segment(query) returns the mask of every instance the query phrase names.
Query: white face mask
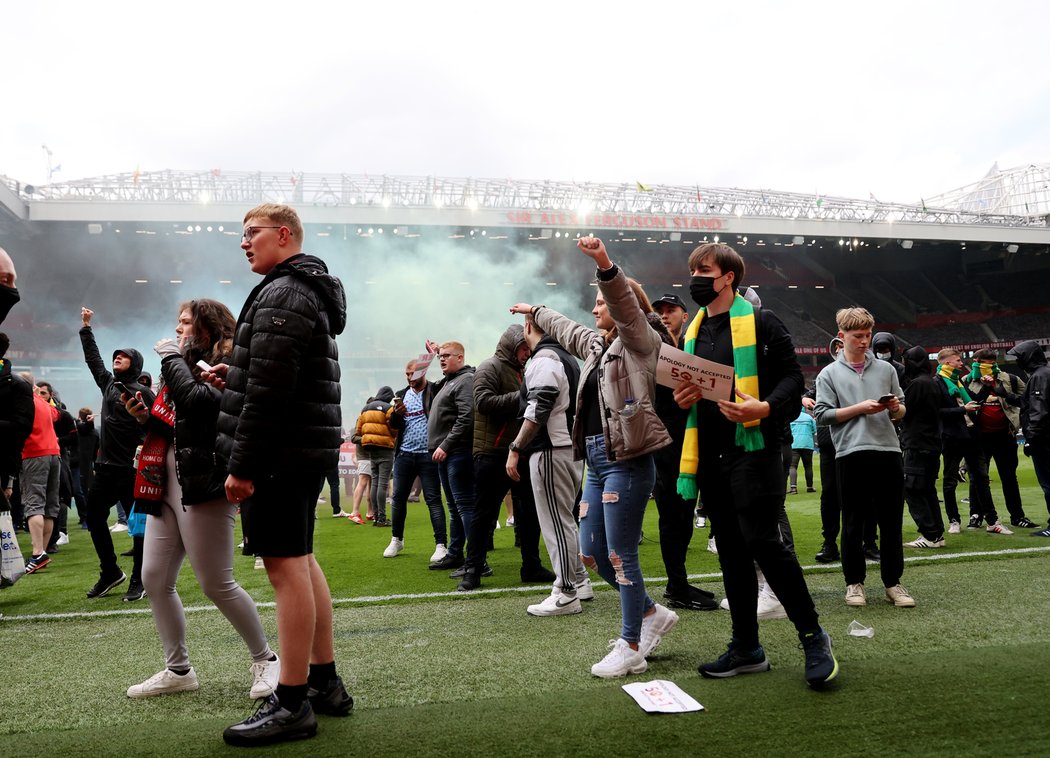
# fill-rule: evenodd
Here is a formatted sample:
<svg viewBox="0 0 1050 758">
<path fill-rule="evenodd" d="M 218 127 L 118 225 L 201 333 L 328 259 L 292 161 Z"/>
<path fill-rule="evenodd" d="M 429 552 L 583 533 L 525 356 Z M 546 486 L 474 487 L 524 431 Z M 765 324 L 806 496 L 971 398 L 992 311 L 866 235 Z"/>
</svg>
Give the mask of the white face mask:
<svg viewBox="0 0 1050 758">
<path fill-rule="evenodd" d="M 890 360 L 892 354 L 889 352 L 877 352 L 876 355 L 878 359 L 886 361 Z"/>
</svg>

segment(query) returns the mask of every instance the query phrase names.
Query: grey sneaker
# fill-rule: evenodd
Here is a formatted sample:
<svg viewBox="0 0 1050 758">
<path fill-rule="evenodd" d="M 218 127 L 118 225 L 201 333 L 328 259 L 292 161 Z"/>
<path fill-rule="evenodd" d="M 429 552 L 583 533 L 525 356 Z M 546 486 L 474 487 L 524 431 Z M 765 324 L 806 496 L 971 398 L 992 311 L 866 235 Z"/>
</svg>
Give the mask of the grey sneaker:
<svg viewBox="0 0 1050 758">
<path fill-rule="evenodd" d="M 223 733 L 224 742 L 232 746 L 249 747 L 267 745 L 287 741 L 310 738 L 316 735 L 317 722 L 309 699 L 305 699 L 298 711 L 294 713 L 283 707 L 275 694 L 264 699 L 254 714 L 245 720 L 226 728 Z"/>
</svg>

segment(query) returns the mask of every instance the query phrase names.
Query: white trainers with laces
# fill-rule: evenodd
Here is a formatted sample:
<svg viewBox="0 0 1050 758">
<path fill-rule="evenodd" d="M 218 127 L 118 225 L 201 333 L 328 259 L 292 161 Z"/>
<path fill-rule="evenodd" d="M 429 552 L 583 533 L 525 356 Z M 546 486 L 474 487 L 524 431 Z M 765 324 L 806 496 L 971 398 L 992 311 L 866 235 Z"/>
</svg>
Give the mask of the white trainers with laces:
<svg viewBox="0 0 1050 758">
<path fill-rule="evenodd" d="M 254 570 L 261 570 L 265 569 L 265 565 L 263 557 L 255 557 Z"/>
<path fill-rule="evenodd" d="M 708 539 L 707 551 L 716 555 L 718 551 L 717 549 L 716 540 L 713 536 Z"/>
<path fill-rule="evenodd" d="M 951 521 L 949 525 L 948 534 L 961 534 L 961 523 L 958 521 Z"/>
<path fill-rule="evenodd" d="M 61 531 L 57 540 L 56 539 L 56 544 L 61 546 L 62 545 L 67 545 L 70 541 L 67 533 Z"/>
<path fill-rule="evenodd" d="M 622 677 L 629 673 L 638 674 L 646 671 L 648 664 L 640 650 L 633 650 L 625 640 L 619 639 L 609 641 L 610 652 L 599 662 L 593 665 L 591 669 L 592 675 L 603 678 L 611 678 Z"/>
<path fill-rule="evenodd" d="M 385 549 L 382 556 L 388 558 L 396 557 L 403 550 L 404 544 L 404 539 L 392 538 L 390 544 Z"/>
<path fill-rule="evenodd" d="M 250 692 L 250 698 L 255 699 L 267 697 L 274 692 L 278 684 L 280 673 L 280 660 L 274 653 L 274 660 L 259 661 L 252 664 L 250 668 L 253 678 L 253 682 Z"/>
<path fill-rule="evenodd" d="M 124 524 L 118 522 L 110 528 L 110 532 L 115 533 L 124 532 L 128 532 L 128 525 Z"/>
<path fill-rule="evenodd" d="M 576 597 L 581 601 L 586 602 L 594 599 L 594 593 L 593 586 L 589 578 L 585 578 L 582 582 L 577 583 L 576 588 Z"/>
<path fill-rule="evenodd" d="M 702 529 L 706 527 L 706 521 L 707 523 L 706 517 L 702 515 L 697 515 L 695 522 L 695 529 Z"/>
<path fill-rule="evenodd" d="M 919 536 L 918 538 L 910 542 L 903 543 L 903 547 L 924 549 L 939 548 L 943 548 L 946 544 L 944 539 L 936 540 L 929 540 L 923 536 Z"/>
<path fill-rule="evenodd" d="M 549 596 L 539 603 L 527 606 L 527 614 L 534 616 L 549 616 L 578 614 L 582 612 L 582 607 L 578 596 L 568 597 L 559 590 L 555 590 Z"/>
<path fill-rule="evenodd" d="M 848 585 L 845 594 L 845 605 L 858 607 L 867 605 L 866 597 L 863 584 L 858 583 Z"/>
<path fill-rule="evenodd" d="M 1013 531 L 1009 529 L 999 520 L 994 523 L 987 526 L 985 530 L 989 533 L 995 533 L 1008 535 L 1013 534 Z M 59 544 L 63 544 L 60 541 Z"/>
<path fill-rule="evenodd" d="M 197 676 L 192 666 L 185 675 L 179 675 L 169 669 L 164 669 L 143 682 L 129 687 L 127 691 L 127 697 L 139 699 L 177 692 L 198 690 L 199 686 Z"/>
<path fill-rule="evenodd" d="M 648 657 L 660 643 L 663 636 L 673 628 L 679 619 L 678 614 L 657 603 L 653 613 L 647 616 L 643 616 L 640 635 L 639 650 L 644 657 Z"/>
<path fill-rule="evenodd" d="M 442 543 L 438 543 L 435 550 L 430 559 L 430 563 L 435 563 L 444 559 L 447 555 L 447 550 L 446 545 Z"/>
<path fill-rule="evenodd" d="M 916 603 L 914 599 L 906 589 L 902 585 L 899 584 L 886 588 L 885 595 L 887 601 L 898 607 L 915 607 Z"/>
<path fill-rule="evenodd" d="M 771 620 L 788 618 L 786 611 L 775 594 L 766 582 L 762 582 L 759 588 L 757 603 L 757 612 L 756 616 L 757 620 Z"/>
<path fill-rule="evenodd" d="M 719 608 L 728 611 L 730 610 L 730 605 L 727 597 L 724 597 L 719 604 Z"/>
</svg>

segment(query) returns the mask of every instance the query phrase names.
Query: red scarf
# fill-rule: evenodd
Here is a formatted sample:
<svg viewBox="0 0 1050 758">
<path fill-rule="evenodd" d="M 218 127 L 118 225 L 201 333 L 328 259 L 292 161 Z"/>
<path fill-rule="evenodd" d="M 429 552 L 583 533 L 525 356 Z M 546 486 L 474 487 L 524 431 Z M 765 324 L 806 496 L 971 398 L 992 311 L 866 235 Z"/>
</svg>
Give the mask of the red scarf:
<svg viewBox="0 0 1050 758">
<path fill-rule="evenodd" d="M 150 411 L 150 415 L 165 425 L 162 432 L 155 429 L 149 430 L 141 447 L 136 467 L 135 488 L 135 500 L 161 501 L 166 479 L 166 457 L 171 435 L 170 429 L 174 427 L 175 411 L 170 405 L 169 389 L 163 385 Z"/>
</svg>

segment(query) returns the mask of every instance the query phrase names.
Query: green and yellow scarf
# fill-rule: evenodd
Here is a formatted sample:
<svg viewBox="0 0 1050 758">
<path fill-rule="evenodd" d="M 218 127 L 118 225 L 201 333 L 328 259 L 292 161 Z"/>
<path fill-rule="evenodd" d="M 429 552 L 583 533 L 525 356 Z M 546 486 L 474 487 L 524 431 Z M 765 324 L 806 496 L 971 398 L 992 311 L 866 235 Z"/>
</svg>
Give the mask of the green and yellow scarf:
<svg viewBox="0 0 1050 758">
<path fill-rule="evenodd" d="M 942 363 L 938 369 L 938 375 L 944 382 L 947 387 L 950 396 L 962 400 L 963 404 L 972 402 L 972 398 L 959 380 L 960 373 L 956 370 L 952 369 L 947 363 Z"/>
<path fill-rule="evenodd" d="M 729 311 L 736 390 L 753 397 L 759 397 L 759 386 L 757 372 L 756 324 L 753 305 L 737 293 Z M 696 476 L 699 460 L 698 406 L 694 405 L 690 410 L 688 416 L 677 484 L 678 493 L 687 500 L 695 500 L 698 494 Z M 735 443 L 749 453 L 764 449 L 764 439 L 760 428 L 760 419 L 737 424 Z M 690 324 L 685 336 L 684 352 L 695 354 L 696 339 L 707 309 L 701 308 L 697 316 Z M 735 402 L 743 402 L 740 398 L 734 396 Z"/>
<path fill-rule="evenodd" d="M 968 385 L 970 382 L 979 381 L 982 377 L 989 376 L 996 379 L 1001 371 L 996 363 L 984 363 L 974 360 L 970 374 L 965 378 Z"/>
</svg>

